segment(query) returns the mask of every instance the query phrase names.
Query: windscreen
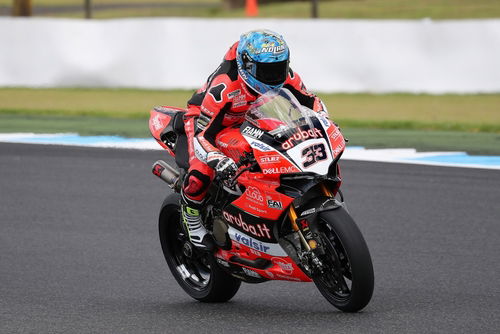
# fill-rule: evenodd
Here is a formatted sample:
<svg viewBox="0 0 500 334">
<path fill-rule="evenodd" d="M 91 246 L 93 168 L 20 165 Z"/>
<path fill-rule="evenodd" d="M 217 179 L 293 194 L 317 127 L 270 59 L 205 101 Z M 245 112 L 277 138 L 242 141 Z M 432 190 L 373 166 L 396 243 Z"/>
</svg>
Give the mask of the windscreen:
<svg viewBox="0 0 500 334">
<path fill-rule="evenodd" d="M 315 113 L 310 109 L 301 105 L 289 90 L 283 88 L 279 90 L 272 90 L 263 95 L 256 100 L 251 108 L 246 115 L 246 120 L 261 129 L 267 131 L 272 135 L 276 137 L 285 136 L 295 132 L 299 129 L 304 130 L 310 129 L 314 127 L 311 117 L 315 117 Z"/>
</svg>

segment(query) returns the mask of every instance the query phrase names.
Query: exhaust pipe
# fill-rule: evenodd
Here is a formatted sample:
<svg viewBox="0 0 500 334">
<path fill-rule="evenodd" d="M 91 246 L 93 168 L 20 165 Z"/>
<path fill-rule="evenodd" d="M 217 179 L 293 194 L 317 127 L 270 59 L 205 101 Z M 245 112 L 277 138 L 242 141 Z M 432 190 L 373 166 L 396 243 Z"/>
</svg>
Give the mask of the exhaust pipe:
<svg viewBox="0 0 500 334">
<path fill-rule="evenodd" d="M 168 184 L 170 188 L 174 189 L 176 187 L 177 181 L 178 183 L 180 173 L 164 161 L 162 160 L 158 160 L 153 164 L 152 169 L 152 173 L 157 176 Z"/>
</svg>

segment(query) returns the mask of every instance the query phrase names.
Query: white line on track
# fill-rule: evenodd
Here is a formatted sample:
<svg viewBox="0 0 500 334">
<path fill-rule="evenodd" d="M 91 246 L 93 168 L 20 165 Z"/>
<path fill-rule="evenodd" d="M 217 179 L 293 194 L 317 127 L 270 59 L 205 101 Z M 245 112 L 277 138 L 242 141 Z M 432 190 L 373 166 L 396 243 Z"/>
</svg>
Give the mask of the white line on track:
<svg viewBox="0 0 500 334">
<path fill-rule="evenodd" d="M 382 162 L 429 165 L 440 166 L 491 169 L 500 170 L 500 156 L 477 156 L 469 155 L 464 152 L 418 152 L 414 149 L 366 149 L 362 147 L 347 147 L 341 159 L 350 160 Z M 163 150 L 154 139 L 134 138 L 127 138 L 115 136 L 82 136 L 70 133 L 52 134 L 16 133 L 11 133 L 7 134 L 0 134 L 0 142 L 61 145 L 93 147 L 135 149 L 146 150 Z"/>
</svg>

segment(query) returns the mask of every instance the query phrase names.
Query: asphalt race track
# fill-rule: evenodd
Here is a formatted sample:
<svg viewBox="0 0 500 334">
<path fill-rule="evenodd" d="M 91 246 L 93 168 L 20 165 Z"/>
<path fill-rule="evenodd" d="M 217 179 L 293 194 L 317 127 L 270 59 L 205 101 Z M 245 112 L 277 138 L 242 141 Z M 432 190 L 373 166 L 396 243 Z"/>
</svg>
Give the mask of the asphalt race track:
<svg viewBox="0 0 500 334">
<path fill-rule="evenodd" d="M 157 212 L 168 187 L 149 172 L 152 163 L 166 154 L 159 151 L 139 151 L 0 143 L 0 333 L 279 333 L 498 333 L 500 326 L 500 171 L 345 161 L 343 165 L 344 189 L 350 211 L 364 234 L 373 258 L 376 283 L 373 300 L 363 312 L 356 314 L 342 314 L 324 300 L 313 284 L 277 282 L 254 285 L 244 284 L 233 300 L 225 304 L 203 304 L 190 299 L 174 281 L 163 258 L 157 234 Z"/>
</svg>

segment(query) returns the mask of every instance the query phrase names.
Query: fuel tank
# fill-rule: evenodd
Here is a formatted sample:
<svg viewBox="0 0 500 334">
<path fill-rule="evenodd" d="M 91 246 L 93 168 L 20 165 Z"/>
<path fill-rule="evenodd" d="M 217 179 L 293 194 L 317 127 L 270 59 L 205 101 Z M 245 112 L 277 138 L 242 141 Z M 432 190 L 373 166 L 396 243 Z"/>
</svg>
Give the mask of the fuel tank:
<svg viewBox="0 0 500 334">
<path fill-rule="evenodd" d="M 222 153 L 231 158 L 237 162 L 244 156 L 246 152 L 251 152 L 252 150 L 250 146 L 243 136 L 241 135 L 239 126 L 233 126 L 235 127 L 230 127 L 223 130 L 217 135 L 216 140 L 216 145 Z"/>
</svg>

